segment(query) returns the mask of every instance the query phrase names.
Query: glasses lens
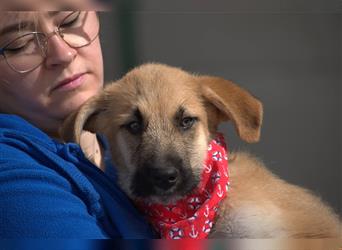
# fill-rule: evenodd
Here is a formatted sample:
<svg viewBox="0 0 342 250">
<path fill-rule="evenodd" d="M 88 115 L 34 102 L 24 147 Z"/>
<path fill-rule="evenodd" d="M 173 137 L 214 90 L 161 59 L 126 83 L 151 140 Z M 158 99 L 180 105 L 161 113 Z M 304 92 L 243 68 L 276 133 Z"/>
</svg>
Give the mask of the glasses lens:
<svg viewBox="0 0 342 250">
<path fill-rule="evenodd" d="M 21 36 L 15 39 L 4 48 L 4 56 L 9 66 L 18 72 L 23 73 L 28 72 L 36 68 L 43 62 L 46 55 L 47 47 L 47 36 L 43 33 L 33 32 Z M 96 12 L 92 11 L 79 11 L 70 13 L 63 21 L 58 28 L 60 35 L 68 45 L 74 48 L 78 48 L 86 46 L 93 42 L 98 35 L 99 31 L 99 21 Z"/>
<path fill-rule="evenodd" d="M 44 59 L 45 54 L 44 49 L 47 46 L 44 46 L 45 42 L 45 35 L 41 33 L 30 33 L 19 37 L 11 42 L 4 49 L 4 55 L 9 66 L 15 70 L 21 72 L 29 71 L 41 64 Z"/>
<path fill-rule="evenodd" d="M 99 32 L 99 21 L 96 13 L 92 11 L 86 12 L 88 11 L 80 11 L 78 12 L 74 12 L 67 16 L 59 27 L 59 31 L 61 35 L 65 42 L 69 44 L 70 47 L 77 48 L 82 47 L 90 44 L 97 36 Z"/>
</svg>

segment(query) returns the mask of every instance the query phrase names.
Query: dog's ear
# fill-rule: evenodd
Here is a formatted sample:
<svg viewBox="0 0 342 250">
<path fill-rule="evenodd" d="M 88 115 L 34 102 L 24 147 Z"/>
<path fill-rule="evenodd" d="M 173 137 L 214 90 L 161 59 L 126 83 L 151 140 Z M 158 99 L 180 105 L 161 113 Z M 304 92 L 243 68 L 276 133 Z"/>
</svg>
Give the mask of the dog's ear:
<svg viewBox="0 0 342 250">
<path fill-rule="evenodd" d="M 97 129 L 96 124 L 97 117 L 106 109 L 105 100 L 105 94 L 100 94 L 93 97 L 81 106 L 79 110 L 75 112 L 68 116 L 64 122 L 59 130 L 60 136 L 65 142 L 71 141 L 80 144 L 81 135 L 84 130 L 96 133 Z"/>
<path fill-rule="evenodd" d="M 213 126 L 216 127 L 221 122 L 231 120 L 234 124 L 237 132 L 241 139 L 250 143 L 259 141 L 262 122 L 263 112 L 262 103 L 248 92 L 230 81 L 218 77 L 203 76 L 199 77 L 202 96 L 213 106 L 209 112 L 219 112 L 214 115 L 210 115 L 209 119 L 214 119 L 209 121 L 209 123 L 214 123 Z"/>
</svg>

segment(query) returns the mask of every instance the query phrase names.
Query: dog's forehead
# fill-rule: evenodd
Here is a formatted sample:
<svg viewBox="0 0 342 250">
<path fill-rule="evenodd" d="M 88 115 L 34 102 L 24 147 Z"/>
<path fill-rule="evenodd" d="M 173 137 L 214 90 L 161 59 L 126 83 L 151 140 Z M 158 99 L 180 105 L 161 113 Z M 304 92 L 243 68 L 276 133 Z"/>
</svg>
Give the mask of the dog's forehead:
<svg viewBox="0 0 342 250">
<path fill-rule="evenodd" d="M 189 111 L 199 109 L 200 96 L 198 92 L 199 85 L 196 81 L 196 77 L 180 69 L 163 65 L 155 64 L 149 64 L 136 68 L 130 72 L 118 82 L 119 84 L 115 87 L 109 87 L 116 89 L 115 105 L 112 107 L 125 113 L 132 113 L 128 110 L 139 109 L 142 113 L 153 114 L 166 115 L 169 117 L 174 116 L 181 106 Z"/>
<path fill-rule="evenodd" d="M 124 84 L 129 91 L 134 92 L 136 97 L 142 99 L 147 98 L 151 101 L 163 102 L 173 99 L 173 103 L 195 96 L 198 88 L 198 84 L 196 84 L 196 77 L 178 68 L 157 64 L 147 64 L 149 65 L 144 65 L 135 69 L 125 76 L 124 80 Z"/>
<path fill-rule="evenodd" d="M 133 70 L 127 75 L 127 79 L 129 79 L 134 82 L 142 88 L 152 89 L 157 87 L 158 88 L 169 88 L 170 90 L 179 88 L 179 85 L 188 87 L 193 87 L 194 81 L 194 76 L 184 71 L 179 68 L 158 64 L 148 64 L 137 68 Z"/>
</svg>

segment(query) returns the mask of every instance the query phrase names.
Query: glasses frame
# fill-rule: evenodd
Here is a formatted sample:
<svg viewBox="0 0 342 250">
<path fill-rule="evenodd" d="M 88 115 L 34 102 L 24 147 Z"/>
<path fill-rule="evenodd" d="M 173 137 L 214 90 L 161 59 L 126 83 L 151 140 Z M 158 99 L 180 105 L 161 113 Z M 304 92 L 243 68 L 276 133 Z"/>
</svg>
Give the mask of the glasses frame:
<svg viewBox="0 0 342 250">
<path fill-rule="evenodd" d="M 89 45 L 99 36 L 100 30 L 100 26 L 99 19 L 97 13 L 95 13 L 98 24 L 98 29 L 95 36 L 87 43 L 83 45 L 79 46 L 74 46 L 70 45 L 67 41 L 64 40 L 63 35 L 63 28 L 61 28 L 61 25 L 63 25 L 64 21 L 72 15 L 76 13 L 77 11 L 74 11 L 67 15 L 55 29 L 55 30 L 50 33 L 39 32 L 33 31 L 35 32 L 29 32 L 22 35 L 13 39 L 8 42 L 1 48 L 0 49 L 0 55 L 2 55 L 3 56 L 5 60 L 7 65 L 13 70 L 18 73 L 23 74 L 30 72 L 34 70 L 44 63 L 44 61 L 47 56 L 48 48 L 48 42 L 51 37 L 55 35 L 56 35 L 62 39 L 70 48 L 78 49 L 79 48 L 85 47 Z M 43 37 L 44 38 L 43 43 L 45 44 L 41 45 L 38 45 L 40 48 L 42 52 L 42 61 L 37 65 L 30 69 L 26 70 L 19 70 L 9 63 L 5 52 L 8 46 L 15 41 L 23 37 L 27 36 L 30 35 L 38 35 Z M 90 12 L 86 10 L 87 14 Z"/>
</svg>

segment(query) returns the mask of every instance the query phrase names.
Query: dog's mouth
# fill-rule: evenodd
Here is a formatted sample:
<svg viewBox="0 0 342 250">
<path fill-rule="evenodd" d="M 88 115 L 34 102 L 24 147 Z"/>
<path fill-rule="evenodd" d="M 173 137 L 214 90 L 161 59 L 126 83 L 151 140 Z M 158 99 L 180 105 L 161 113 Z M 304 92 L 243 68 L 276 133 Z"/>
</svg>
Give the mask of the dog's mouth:
<svg viewBox="0 0 342 250">
<path fill-rule="evenodd" d="M 131 190 L 132 194 L 136 199 L 140 199 L 149 202 L 160 203 L 164 204 L 171 203 L 175 201 L 180 199 L 190 193 L 198 186 L 200 181 L 200 177 L 191 171 L 191 168 L 187 169 L 183 168 L 179 169 L 165 169 L 156 173 L 156 169 L 151 170 L 146 168 L 139 171 L 137 171 L 133 178 L 131 186 Z"/>
</svg>

